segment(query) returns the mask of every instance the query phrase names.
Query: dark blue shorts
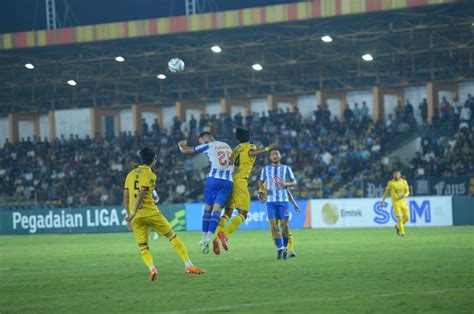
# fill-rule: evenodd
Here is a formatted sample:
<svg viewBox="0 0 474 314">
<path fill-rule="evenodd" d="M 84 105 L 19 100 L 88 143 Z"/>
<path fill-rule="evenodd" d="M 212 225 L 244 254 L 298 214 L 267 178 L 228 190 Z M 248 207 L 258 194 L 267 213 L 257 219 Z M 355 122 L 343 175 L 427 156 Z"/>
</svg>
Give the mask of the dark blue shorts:
<svg viewBox="0 0 474 314">
<path fill-rule="evenodd" d="M 269 202 L 265 205 L 267 205 L 267 210 L 268 218 L 271 219 L 279 219 L 288 220 L 289 218 L 288 202 Z"/>
<path fill-rule="evenodd" d="M 212 178 L 209 177 L 206 182 L 204 198 L 207 205 L 211 205 L 218 204 L 224 208 L 228 201 L 231 195 L 233 183 L 232 181 L 220 179 Z"/>
</svg>

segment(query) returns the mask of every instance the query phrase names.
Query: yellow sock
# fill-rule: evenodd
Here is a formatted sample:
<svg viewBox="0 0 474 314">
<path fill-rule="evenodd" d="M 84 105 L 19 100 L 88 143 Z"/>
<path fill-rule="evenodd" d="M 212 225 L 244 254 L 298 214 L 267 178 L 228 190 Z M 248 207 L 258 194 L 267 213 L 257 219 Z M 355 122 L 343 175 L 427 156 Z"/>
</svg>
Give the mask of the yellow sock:
<svg viewBox="0 0 474 314">
<path fill-rule="evenodd" d="M 214 234 L 215 236 L 216 238 L 218 234 L 223 231 L 229 219 L 229 218 L 225 213 L 221 218 L 219 223 Z"/>
<path fill-rule="evenodd" d="M 398 222 L 397 225 L 398 229 L 400 233 L 400 235 L 404 235 L 405 234 L 404 230 L 404 226 L 403 219 L 400 215 L 399 217 L 397 217 Z"/>
<path fill-rule="evenodd" d="M 290 231 L 289 235 L 289 239 L 287 249 L 288 247 L 288 250 L 292 251 L 294 248 L 294 238 L 292 233 Z"/>
<path fill-rule="evenodd" d="M 190 259 L 188 255 L 187 250 L 182 240 L 175 234 L 170 240 L 171 243 L 173 247 L 184 263 L 190 263 Z"/>
<path fill-rule="evenodd" d="M 148 268 L 150 270 L 153 265 L 153 258 L 150 251 L 148 246 L 142 246 L 144 247 L 140 247 L 140 251 L 141 257 L 143 261 Z"/>
<path fill-rule="evenodd" d="M 227 237 L 236 230 L 237 230 L 240 225 L 245 219 L 243 215 L 241 214 L 239 214 L 234 216 L 229 224 L 224 231 L 224 233 L 226 236 Z"/>
</svg>

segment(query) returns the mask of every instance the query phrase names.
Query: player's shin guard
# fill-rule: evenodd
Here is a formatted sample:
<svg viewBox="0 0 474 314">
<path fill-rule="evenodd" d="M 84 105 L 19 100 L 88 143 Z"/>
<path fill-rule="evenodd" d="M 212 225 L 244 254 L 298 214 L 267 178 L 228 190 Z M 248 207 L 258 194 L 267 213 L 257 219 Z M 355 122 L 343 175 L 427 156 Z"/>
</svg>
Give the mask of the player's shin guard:
<svg viewBox="0 0 474 314">
<path fill-rule="evenodd" d="M 241 214 L 238 214 L 233 217 L 231 221 L 227 227 L 224 231 L 225 236 L 227 237 L 232 233 L 238 229 L 241 224 L 245 221 L 245 217 Z"/>
<path fill-rule="evenodd" d="M 149 270 L 150 269 L 153 267 L 153 258 L 149 249 L 148 245 L 145 243 L 146 244 L 141 244 L 139 245 L 140 249 L 140 254 L 143 261 Z"/>
<path fill-rule="evenodd" d="M 187 250 L 182 240 L 175 234 L 170 240 L 171 243 L 176 252 L 180 257 L 185 264 L 188 265 L 190 264 L 190 259 L 188 255 Z"/>
<path fill-rule="evenodd" d="M 220 211 L 213 211 L 212 214 L 211 219 L 209 225 L 209 233 L 210 233 L 214 234 L 220 221 L 220 217 L 221 213 Z"/>
<path fill-rule="evenodd" d="M 202 223 L 202 232 L 206 233 L 209 231 L 209 227 L 211 219 L 211 214 L 212 210 L 209 210 L 205 209 L 203 214 Z"/>
<path fill-rule="evenodd" d="M 294 240 L 293 235 L 290 231 L 289 235 L 288 248 L 288 250 L 293 251 L 294 249 Z"/>
<path fill-rule="evenodd" d="M 221 215 L 220 221 L 216 229 L 215 234 L 216 236 L 221 232 L 223 231 L 229 219 L 229 218 L 225 213 L 222 217 Z"/>
</svg>

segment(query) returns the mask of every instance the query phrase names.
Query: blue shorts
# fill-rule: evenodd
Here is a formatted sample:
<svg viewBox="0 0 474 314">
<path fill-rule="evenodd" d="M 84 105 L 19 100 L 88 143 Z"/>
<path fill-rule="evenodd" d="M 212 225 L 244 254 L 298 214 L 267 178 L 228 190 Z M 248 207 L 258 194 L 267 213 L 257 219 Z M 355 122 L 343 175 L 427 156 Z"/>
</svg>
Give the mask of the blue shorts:
<svg viewBox="0 0 474 314">
<path fill-rule="evenodd" d="M 219 204 L 221 207 L 225 207 L 231 195 L 233 183 L 232 181 L 220 179 L 212 178 L 208 177 L 205 188 L 204 199 L 206 204 L 209 205 Z"/>
<path fill-rule="evenodd" d="M 265 205 L 267 205 L 267 211 L 269 220 L 270 219 L 279 219 L 288 220 L 289 218 L 288 202 L 269 202 Z"/>
</svg>

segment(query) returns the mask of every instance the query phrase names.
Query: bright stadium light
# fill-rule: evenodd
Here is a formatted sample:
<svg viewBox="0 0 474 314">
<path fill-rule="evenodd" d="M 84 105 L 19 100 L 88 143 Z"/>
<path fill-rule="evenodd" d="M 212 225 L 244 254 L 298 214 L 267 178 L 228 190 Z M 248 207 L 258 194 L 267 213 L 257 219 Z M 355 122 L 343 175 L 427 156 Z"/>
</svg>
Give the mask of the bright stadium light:
<svg viewBox="0 0 474 314">
<path fill-rule="evenodd" d="M 373 58 L 371 54 L 364 54 L 362 57 L 363 60 L 369 62 L 369 61 L 373 61 Z"/>
<path fill-rule="evenodd" d="M 158 74 L 157 77 L 158 79 L 162 80 L 166 79 L 166 75 L 164 74 Z"/>
<path fill-rule="evenodd" d="M 124 62 L 125 60 L 125 58 L 121 56 L 117 56 L 116 58 L 115 56 L 115 61 L 120 62 Z"/>
<path fill-rule="evenodd" d="M 263 70 L 263 69 L 262 65 L 261 65 L 257 63 L 255 64 L 253 64 L 252 67 L 255 71 L 259 71 Z"/>
<path fill-rule="evenodd" d="M 72 80 L 68 80 L 67 84 L 71 86 L 76 86 L 77 85 L 76 81 Z"/>
<path fill-rule="evenodd" d="M 218 45 L 215 45 L 211 47 L 211 49 L 214 53 L 218 53 L 222 52 L 221 46 L 220 48 Z"/>
<path fill-rule="evenodd" d="M 25 64 L 25 68 L 30 69 L 30 70 L 34 69 L 34 65 L 30 63 L 26 63 L 28 64 Z"/>
<path fill-rule="evenodd" d="M 328 43 L 333 41 L 332 37 L 328 36 L 330 35 L 326 35 L 322 37 L 321 36 L 321 40 L 324 42 Z"/>
</svg>

